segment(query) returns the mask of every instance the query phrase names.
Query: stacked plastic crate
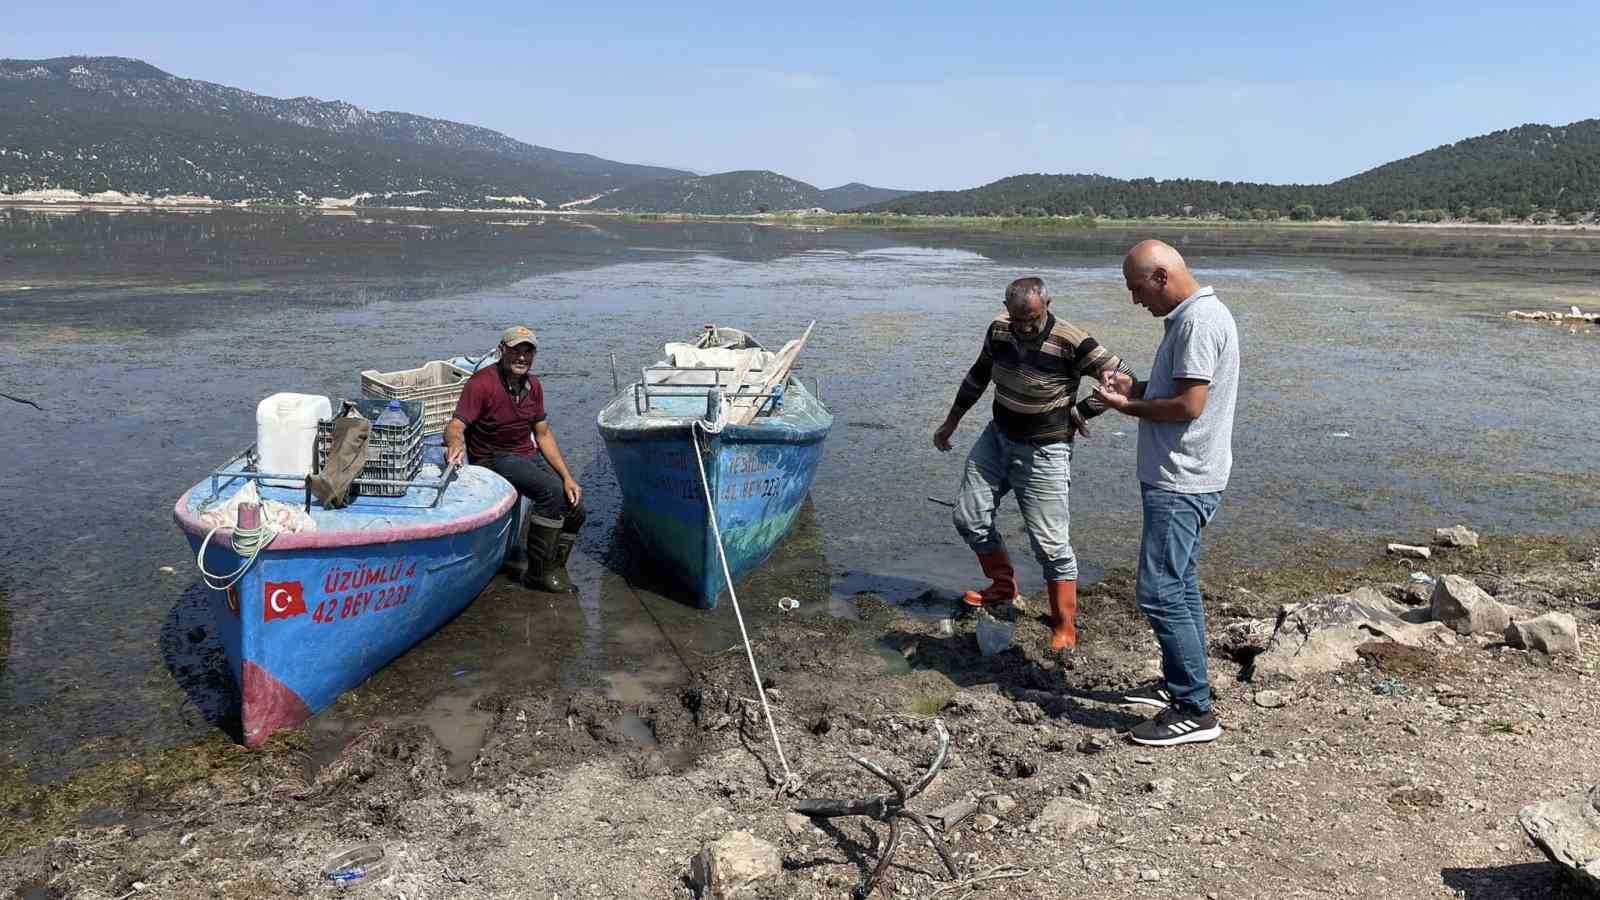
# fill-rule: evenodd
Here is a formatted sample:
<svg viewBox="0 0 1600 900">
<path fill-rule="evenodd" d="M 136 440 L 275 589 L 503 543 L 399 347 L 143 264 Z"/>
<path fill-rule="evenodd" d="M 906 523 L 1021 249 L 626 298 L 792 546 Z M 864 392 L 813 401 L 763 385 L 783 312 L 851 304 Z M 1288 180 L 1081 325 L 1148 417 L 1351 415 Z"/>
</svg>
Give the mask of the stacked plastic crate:
<svg viewBox="0 0 1600 900">
<path fill-rule="evenodd" d="M 378 417 L 389 407 L 389 399 L 369 399 L 342 401 L 341 409 L 350 408 L 373 424 L 367 448 L 367 459 L 359 478 L 401 482 L 409 482 L 417 478 L 423 462 L 423 434 L 424 404 L 419 401 L 400 401 L 407 423 L 403 426 L 377 424 Z M 323 420 L 318 423 L 316 450 L 316 466 L 319 471 L 325 466 L 333 434 L 334 420 Z M 409 488 L 404 484 L 358 485 L 361 495 L 394 497 L 403 496 Z"/>
</svg>

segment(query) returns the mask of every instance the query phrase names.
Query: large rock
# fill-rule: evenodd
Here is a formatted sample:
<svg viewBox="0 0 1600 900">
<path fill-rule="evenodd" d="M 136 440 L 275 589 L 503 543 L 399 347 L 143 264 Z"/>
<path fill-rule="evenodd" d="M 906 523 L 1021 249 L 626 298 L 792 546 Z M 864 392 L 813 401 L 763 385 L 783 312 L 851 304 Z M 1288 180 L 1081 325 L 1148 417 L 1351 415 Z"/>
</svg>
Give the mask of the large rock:
<svg viewBox="0 0 1600 900">
<path fill-rule="evenodd" d="M 733 831 L 704 846 L 690 863 L 690 878 L 700 896 L 714 900 L 725 900 L 743 895 L 759 880 L 779 875 L 782 870 L 781 855 L 775 846 L 747 832 Z"/>
<path fill-rule="evenodd" d="M 1284 676 L 1292 679 L 1312 674 L 1335 671 L 1358 660 L 1356 649 L 1367 642 L 1386 640 L 1413 647 L 1426 647 L 1453 642 L 1447 630 L 1437 623 L 1415 624 L 1405 621 L 1375 601 L 1363 602 L 1354 595 L 1335 595 L 1281 608 L 1268 648 L 1254 658 L 1252 678 Z"/>
<path fill-rule="evenodd" d="M 1579 636 L 1576 620 L 1569 613 L 1551 612 L 1533 618 L 1512 621 L 1504 631 L 1506 642 L 1514 647 L 1540 651 L 1550 655 L 1580 655 Z"/>
<path fill-rule="evenodd" d="M 1600 786 L 1587 792 L 1572 794 L 1560 799 L 1525 806 L 1519 813 L 1519 822 L 1533 842 L 1553 861 L 1568 868 L 1576 880 L 1590 891 L 1600 895 Z"/>
<path fill-rule="evenodd" d="M 1462 524 L 1449 528 L 1439 528 L 1435 530 L 1434 543 L 1438 545 L 1455 548 L 1477 548 L 1479 544 L 1479 535 Z"/>
<path fill-rule="evenodd" d="M 1432 616 L 1459 634 L 1502 634 L 1511 621 L 1510 612 L 1469 579 L 1455 575 L 1445 575 L 1436 582 L 1431 598 Z"/>
<path fill-rule="evenodd" d="M 1096 827 L 1100 822 L 1100 813 L 1097 807 L 1069 798 L 1055 798 L 1048 802 L 1035 821 L 1040 828 L 1050 827 L 1056 829 L 1058 836 L 1070 836 L 1087 829 Z"/>
</svg>

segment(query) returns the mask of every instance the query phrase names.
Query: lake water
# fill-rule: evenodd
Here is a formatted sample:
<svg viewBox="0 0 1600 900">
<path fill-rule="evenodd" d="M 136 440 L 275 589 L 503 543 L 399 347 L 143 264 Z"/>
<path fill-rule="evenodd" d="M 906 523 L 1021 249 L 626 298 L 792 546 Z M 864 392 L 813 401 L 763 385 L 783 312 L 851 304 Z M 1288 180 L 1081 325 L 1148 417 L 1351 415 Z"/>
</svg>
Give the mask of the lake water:
<svg viewBox="0 0 1600 900">
<path fill-rule="evenodd" d="M 0 210 L 0 391 L 38 401 L 43 411 L 0 399 L 0 765 L 49 780 L 101 759 L 212 734 L 221 665 L 187 546 L 170 520 L 175 497 L 252 438 L 256 401 L 277 390 L 355 396 L 361 369 L 395 370 L 489 348 L 507 323 L 535 326 L 552 424 L 592 511 L 572 564 L 581 595 L 554 602 L 498 580 L 464 615 L 315 721 L 312 732 L 331 747 L 363 716 L 415 716 L 432 724 L 461 760 L 471 758 L 484 696 L 505 689 L 598 687 L 625 701 L 643 701 L 672 685 L 697 657 L 734 644 L 731 609 L 702 613 L 649 591 L 649 572 L 617 536 L 617 491 L 594 421 L 612 390 L 611 353 L 624 382 L 706 321 L 739 326 L 776 345 L 818 320 L 799 373 L 832 407 L 837 421 L 799 530 L 739 592 L 757 631 L 767 616 L 848 612 L 850 594 L 869 589 L 897 601 L 974 584 L 979 573 L 937 501 L 953 495 L 964 451 L 987 418 L 987 398 L 965 421 L 954 455 L 929 445 L 1009 280 L 1028 273 L 1046 278 L 1054 307 L 1146 373 L 1161 325 L 1129 301 L 1118 271 L 1124 249 L 1150 233 L 1174 243 L 1235 312 L 1244 353 L 1232 483 L 1207 540 L 1206 576 L 1278 562 L 1351 538 L 1424 540 L 1434 526 L 1465 522 L 1484 532 L 1575 532 L 1600 526 L 1599 334 L 1503 319 L 1508 308 L 1600 307 L 1600 240 L 1581 233 L 1536 236 L 1387 229 L 1159 229 L 1038 234 L 826 230 L 733 223 L 649 223 L 590 217 L 114 213 Z M 1131 562 L 1139 538 L 1134 423 L 1108 414 L 1075 452 L 1073 538 L 1086 579 Z M 1005 522 L 1027 589 L 1041 584 L 1013 505 Z M 775 609 L 783 595 L 802 599 L 799 614 Z"/>
</svg>

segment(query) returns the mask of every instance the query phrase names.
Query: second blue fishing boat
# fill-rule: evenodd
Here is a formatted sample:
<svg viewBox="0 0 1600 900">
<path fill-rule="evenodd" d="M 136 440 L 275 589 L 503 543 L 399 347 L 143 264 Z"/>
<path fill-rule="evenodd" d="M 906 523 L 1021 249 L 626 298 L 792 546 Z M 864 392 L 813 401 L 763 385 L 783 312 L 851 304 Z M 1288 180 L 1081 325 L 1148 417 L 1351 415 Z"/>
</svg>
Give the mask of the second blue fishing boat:
<svg viewBox="0 0 1600 900">
<path fill-rule="evenodd" d="M 624 520 L 649 557 L 699 608 L 714 608 L 727 587 L 717 545 L 719 530 L 730 576 L 737 582 L 761 565 L 791 530 L 814 479 L 833 415 L 790 371 L 811 330 L 776 353 L 768 352 L 742 331 L 709 326 L 695 343 L 667 344 L 667 358 L 617 394 L 601 411 L 597 421 L 622 491 Z M 708 512 L 708 494 L 718 528 L 713 530 Z"/>
</svg>

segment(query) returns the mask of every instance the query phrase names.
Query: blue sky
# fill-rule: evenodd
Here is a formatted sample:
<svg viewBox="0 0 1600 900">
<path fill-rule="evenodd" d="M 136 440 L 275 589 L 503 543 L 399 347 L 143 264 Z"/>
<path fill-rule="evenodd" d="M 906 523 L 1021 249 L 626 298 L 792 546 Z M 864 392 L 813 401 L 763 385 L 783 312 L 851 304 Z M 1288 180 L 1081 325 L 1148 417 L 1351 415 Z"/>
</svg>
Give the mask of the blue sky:
<svg viewBox="0 0 1600 900">
<path fill-rule="evenodd" d="M 20 0 L 0 28 L 0 57 L 29 58 L 76 54 L 132 56 L 177 74 L 278 96 L 306 95 L 484 125 L 531 143 L 623 160 L 701 170 L 770 169 L 826 188 L 849 181 L 918 189 L 973 187 L 1012 174 L 1039 172 L 1291 182 L 1329 181 L 1455 140 L 1528 122 L 1556 124 L 1600 116 L 1600 3 L 1522 3 L 1477 10 L 1447 3 L 1224 4 L 1132 4 L 1018 3 L 983 11 L 978 4 L 797 3 L 762 12 L 753 4 L 459 2 L 453 10 L 407 3 L 42 3 Z"/>
</svg>

